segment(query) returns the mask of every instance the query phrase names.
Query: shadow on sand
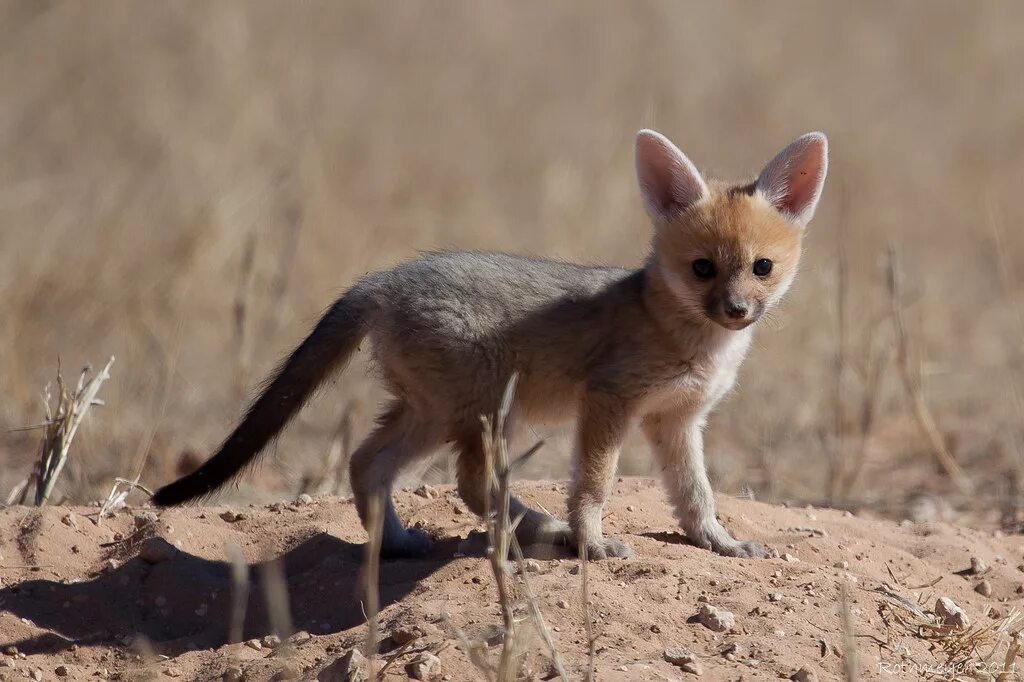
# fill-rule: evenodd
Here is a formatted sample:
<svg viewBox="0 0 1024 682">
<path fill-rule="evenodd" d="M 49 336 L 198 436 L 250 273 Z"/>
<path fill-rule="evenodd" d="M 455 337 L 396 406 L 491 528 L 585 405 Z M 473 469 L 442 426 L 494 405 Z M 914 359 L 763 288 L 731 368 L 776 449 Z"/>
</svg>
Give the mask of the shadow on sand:
<svg viewBox="0 0 1024 682">
<path fill-rule="evenodd" d="M 0 608 L 49 631 L 45 634 L 20 641 L 2 642 L 0 647 L 13 645 L 26 654 L 59 652 L 76 644 L 80 646 L 108 643 L 139 635 L 147 638 L 156 652 L 172 656 L 194 648 L 214 648 L 227 642 L 232 612 L 231 563 L 200 558 L 180 550 L 170 551 L 171 557 L 153 564 L 134 556 L 115 568 L 108 568 L 90 580 L 72 583 L 43 580 L 27 580 L 0 590 Z M 278 558 L 287 591 L 293 628 L 319 634 L 340 632 L 364 623 L 360 574 L 364 547 L 321 533 L 308 538 Z M 380 562 L 380 603 L 382 609 L 410 595 L 418 583 L 454 559 L 461 542 L 460 538 L 438 539 L 430 556 L 422 559 Z M 273 632 L 264 589 L 267 563 L 248 565 L 248 593 L 242 639 L 259 637 Z"/>
</svg>

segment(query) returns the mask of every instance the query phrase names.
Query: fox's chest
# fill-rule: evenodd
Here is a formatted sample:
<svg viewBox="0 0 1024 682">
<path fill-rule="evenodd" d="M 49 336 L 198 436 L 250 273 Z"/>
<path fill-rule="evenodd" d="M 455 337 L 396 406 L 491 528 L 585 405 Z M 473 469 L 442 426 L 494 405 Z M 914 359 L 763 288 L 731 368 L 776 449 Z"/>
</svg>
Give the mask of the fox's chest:
<svg viewBox="0 0 1024 682">
<path fill-rule="evenodd" d="M 731 390 L 735 383 L 739 369 L 749 349 L 751 338 L 750 333 L 736 333 L 725 342 L 696 355 L 677 375 L 669 377 L 652 388 L 649 404 L 651 408 L 660 409 L 675 407 L 683 407 L 695 413 L 706 414 Z"/>
</svg>

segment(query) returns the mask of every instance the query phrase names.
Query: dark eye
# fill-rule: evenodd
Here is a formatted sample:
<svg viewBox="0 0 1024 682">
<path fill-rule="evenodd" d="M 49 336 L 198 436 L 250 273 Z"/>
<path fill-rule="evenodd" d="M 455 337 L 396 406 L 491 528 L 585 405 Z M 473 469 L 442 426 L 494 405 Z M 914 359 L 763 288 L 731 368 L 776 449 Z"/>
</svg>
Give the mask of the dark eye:
<svg viewBox="0 0 1024 682">
<path fill-rule="evenodd" d="M 713 263 L 707 259 L 698 259 L 692 262 L 693 271 L 698 278 L 704 280 L 714 277 L 716 273 L 716 269 Z"/>
<path fill-rule="evenodd" d="M 771 260 L 762 258 L 756 261 L 753 266 L 753 273 L 759 277 L 767 277 L 771 272 L 773 267 L 773 263 Z"/>
</svg>

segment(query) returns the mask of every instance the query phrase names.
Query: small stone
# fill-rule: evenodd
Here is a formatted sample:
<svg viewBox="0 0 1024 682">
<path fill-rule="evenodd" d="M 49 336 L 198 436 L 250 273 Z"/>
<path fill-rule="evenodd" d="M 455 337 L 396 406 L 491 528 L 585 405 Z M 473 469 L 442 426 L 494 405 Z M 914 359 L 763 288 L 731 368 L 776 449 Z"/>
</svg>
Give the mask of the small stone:
<svg viewBox="0 0 1024 682">
<path fill-rule="evenodd" d="M 65 665 L 59 665 L 54 670 L 55 674 L 59 677 L 66 677 L 69 673 L 69 668 Z"/>
<path fill-rule="evenodd" d="M 673 665 L 680 666 L 686 663 L 691 663 L 697 660 L 696 653 L 687 649 L 679 647 L 666 649 L 663 654 L 664 660 Z"/>
<path fill-rule="evenodd" d="M 569 607 L 569 603 L 566 599 L 561 599 L 556 602 L 556 606 L 559 608 L 564 609 L 568 609 Z"/>
<path fill-rule="evenodd" d="M 228 509 L 220 513 L 219 516 L 221 519 L 228 523 L 234 523 L 242 519 L 242 515 L 239 514 L 232 510 Z"/>
<path fill-rule="evenodd" d="M 65 525 L 76 529 L 78 528 L 76 516 L 70 512 L 61 517 L 61 522 Z"/>
<path fill-rule="evenodd" d="M 41 682 L 43 678 L 43 674 L 41 669 L 37 668 L 30 673 L 30 678 L 36 682 Z"/>
<path fill-rule="evenodd" d="M 779 556 L 783 561 L 790 562 L 800 562 L 799 558 L 789 553 L 783 553 Z"/>
<path fill-rule="evenodd" d="M 261 643 L 264 647 L 269 648 L 275 648 L 280 645 L 281 641 L 280 637 L 274 634 L 270 634 L 262 637 Z"/>
<path fill-rule="evenodd" d="M 242 669 L 237 666 L 229 666 L 221 676 L 222 682 L 244 682 L 244 674 Z"/>
<path fill-rule="evenodd" d="M 818 682 L 818 676 L 814 670 L 806 666 L 799 668 L 799 669 L 789 678 L 795 682 Z"/>
<path fill-rule="evenodd" d="M 846 561 L 838 561 L 833 564 L 833 567 L 838 569 L 845 570 L 849 569 L 849 563 Z"/>
<path fill-rule="evenodd" d="M 697 614 L 699 622 L 706 627 L 716 632 L 725 632 L 731 629 L 735 624 L 735 617 L 731 612 L 706 604 L 702 604 Z"/>
<path fill-rule="evenodd" d="M 936 602 L 934 609 L 935 614 L 944 626 L 958 630 L 963 630 L 969 628 L 970 622 L 965 611 L 960 607 L 951 599 L 947 597 L 940 597 Z"/>
<path fill-rule="evenodd" d="M 653 624 L 650 626 L 650 630 L 652 633 L 659 634 L 663 631 L 662 630 L 658 624 Z"/>
<path fill-rule="evenodd" d="M 316 679 L 320 682 L 367 682 L 369 678 L 367 671 L 367 660 L 357 648 L 353 648 L 320 671 Z"/>
<path fill-rule="evenodd" d="M 1024 594 L 1024 583 L 1021 583 L 1016 586 L 1015 591 L 1018 594 Z"/>
<path fill-rule="evenodd" d="M 719 653 L 728 660 L 733 661 L 743 657 L 743 648 L 738 642 L 732 642 Z"/>
<path fill-rule="evenodd" d="M 263 647 L 261 643 L 258 639 L 251 639 L 247 641 L 246 640 L 245 645 L 255 650 L 262 650 Z"/>
<path fill-rule="evenodd" d="M 414 494 L 421 497 L 428 499 L 433 499 L 436 495 L 434 489 L 430 486 L 424 484 L 415 489 Z"/>
<path fill-rule="evenodd" d="M 297 500 L 298 504 L 303 505 L 310 505 L 313 501 L 313 497 L 307 493 L 303 493 L 298 496 Z"/>
<path fill-rule="evenodd" d="M 431 653 L 423 653 L 415 658 L 405 666 L 406 671 L 410 678 L 427 682 L 432 682 L 441 678 L 441 660 L 435 655 Z"/>
<path fill-rule="evenodd" d="M 273 676 L 271 679 L 273 682 L 296 679 L 300 677 L 302 673 L 301 668 L 296 664 L 292 662 L 285 662 L 282 666 Z"/>
<path fill-rule="evenodd" d="M 293 634 L 289 639 L 290 643 L 297 645 L 301 645 L 311 640 L 312 636 L 309 632 L 302 630 Z"/>
<path fill-rule="evenodd" d="M 535 573 L 540 573 L 542 570 L 542 564 L 538 561 L 534 559 L 526 559 L 524 562 L 524 567 L 526 572 Z"/>
<path fill-rule="evenodd" d="M 391 640 L 398 646 L 402 646 L 417 639 L 423 635 L 415 628 L 410 628 L 404 627 L 394 630 L 390 635 Z"/>
<path fill-rule="evenodd" d="M 974 590 L 978 593 L 985 597 L 989 597 L 992 595 L 993 591 L 991 583 L 987 580 L 982 580 L 975 586 Z"/>
<path fill-rule="evenodd" d="M 989 570 L 988 564 L 983 560 L 977 557 L 970 557 L 970 568 L 968 569 L 968 573 L 974 575 L 979 575 Z"/>
<path fill-rule="evenodd" d="M 768 600 L 771 602 L 778 602 L 782 600 L 783 595 L 780 593 L 770 593 L 768 596 Z"/>
<path fill-rule="evenodd" d="M 139 552 L 139 557 L 146 562 L 152 564 L 157 564 L 169 560 L 176 554 L 177 550 L 175 547 L 162 538 L 156 537 L 146 539 Z"/>
<path fill-rule="evenodd" d="M 684 672 L 698 676 L 702 675 L 703 669 L 699 661 L 693 652 L 683 648 L 673 648 L 665 650 L 664 655 L 666 661 L 679 668 Z"/>
<path fill-rule="evenodd" d="M 134 523 L 137 528 L 142 528 L 156 523 L 159 519 L 158 515 L 152 511 L 146 510 L 135 515 L 134 519 Z"/>
<path fill-rule="evenodd" d="M 579 575 L 581 571 L 581 568 L 579 564 L 574 564 L 569 570 L 569 574 L 572 575 Z"/>
</svg>

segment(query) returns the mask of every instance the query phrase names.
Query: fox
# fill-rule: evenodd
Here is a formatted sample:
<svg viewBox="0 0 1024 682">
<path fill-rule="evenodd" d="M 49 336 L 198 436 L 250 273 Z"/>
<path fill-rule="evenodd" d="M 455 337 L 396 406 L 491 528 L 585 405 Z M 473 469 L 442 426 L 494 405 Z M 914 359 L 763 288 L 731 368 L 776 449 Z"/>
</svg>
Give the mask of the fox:
<svg viewBox="0 0 1024 682">
<path fill-rule="evenodd" d="M 162 507 L 207 497 L 249 466 L 326 380 L 340 371 L 368 337 L 374 363 L 390 397 L 372 431 L 351 455 L 349 470 L 353 501 L 365 527 L 371 499 L 382 499 L 380 553 L 387 558 L 421 557 L 431 551 L 433 541 L 425 532 L 403 526 L 390 497 L 400 470 L 448 445 L 455 453 L 457 491 L 469 510 L 482 517 L 487 509 L 488 477 L 480 417 L 495 414 L 511 376 L 518 375 L 518 386 L 503 429 L 507 438 L 525 424 L 576 420 L 566 522 L 512 498 L 510 512 L 519 544 L 561 543 L 595 560 L 633 555 L 625 541 L 602 532 L 602 510 L 612 490 L 621 446 L 630 429 L 641 428 L 655 457 L 680 529 L 692 545 L 729 557 L 756 558 L 767 554 L 759 541 L 735 539 L 719 520 L 705 462 L 703 435 L 709 414 L 731 389 L 750 346 L 755 323 L 778 305 L 796 277 L 804 235 L 819 202 L 828 167 L 828 140 L 820 131 L 801 135 L 772 158 L 752 182 L 730 183 L 706 178 L 671 140 L 648 128 L 635 136 L 634 160 L 640 196 L 653 230 L 648 256 L 638 268 L 594 266 L 492 252 L 433 251 L 390 269 L 365 275 L 331 305 L 301 344 L 285 359 L 212 458 L 191 473 L 157 491 L 152 502 Z"/>
</svg>

